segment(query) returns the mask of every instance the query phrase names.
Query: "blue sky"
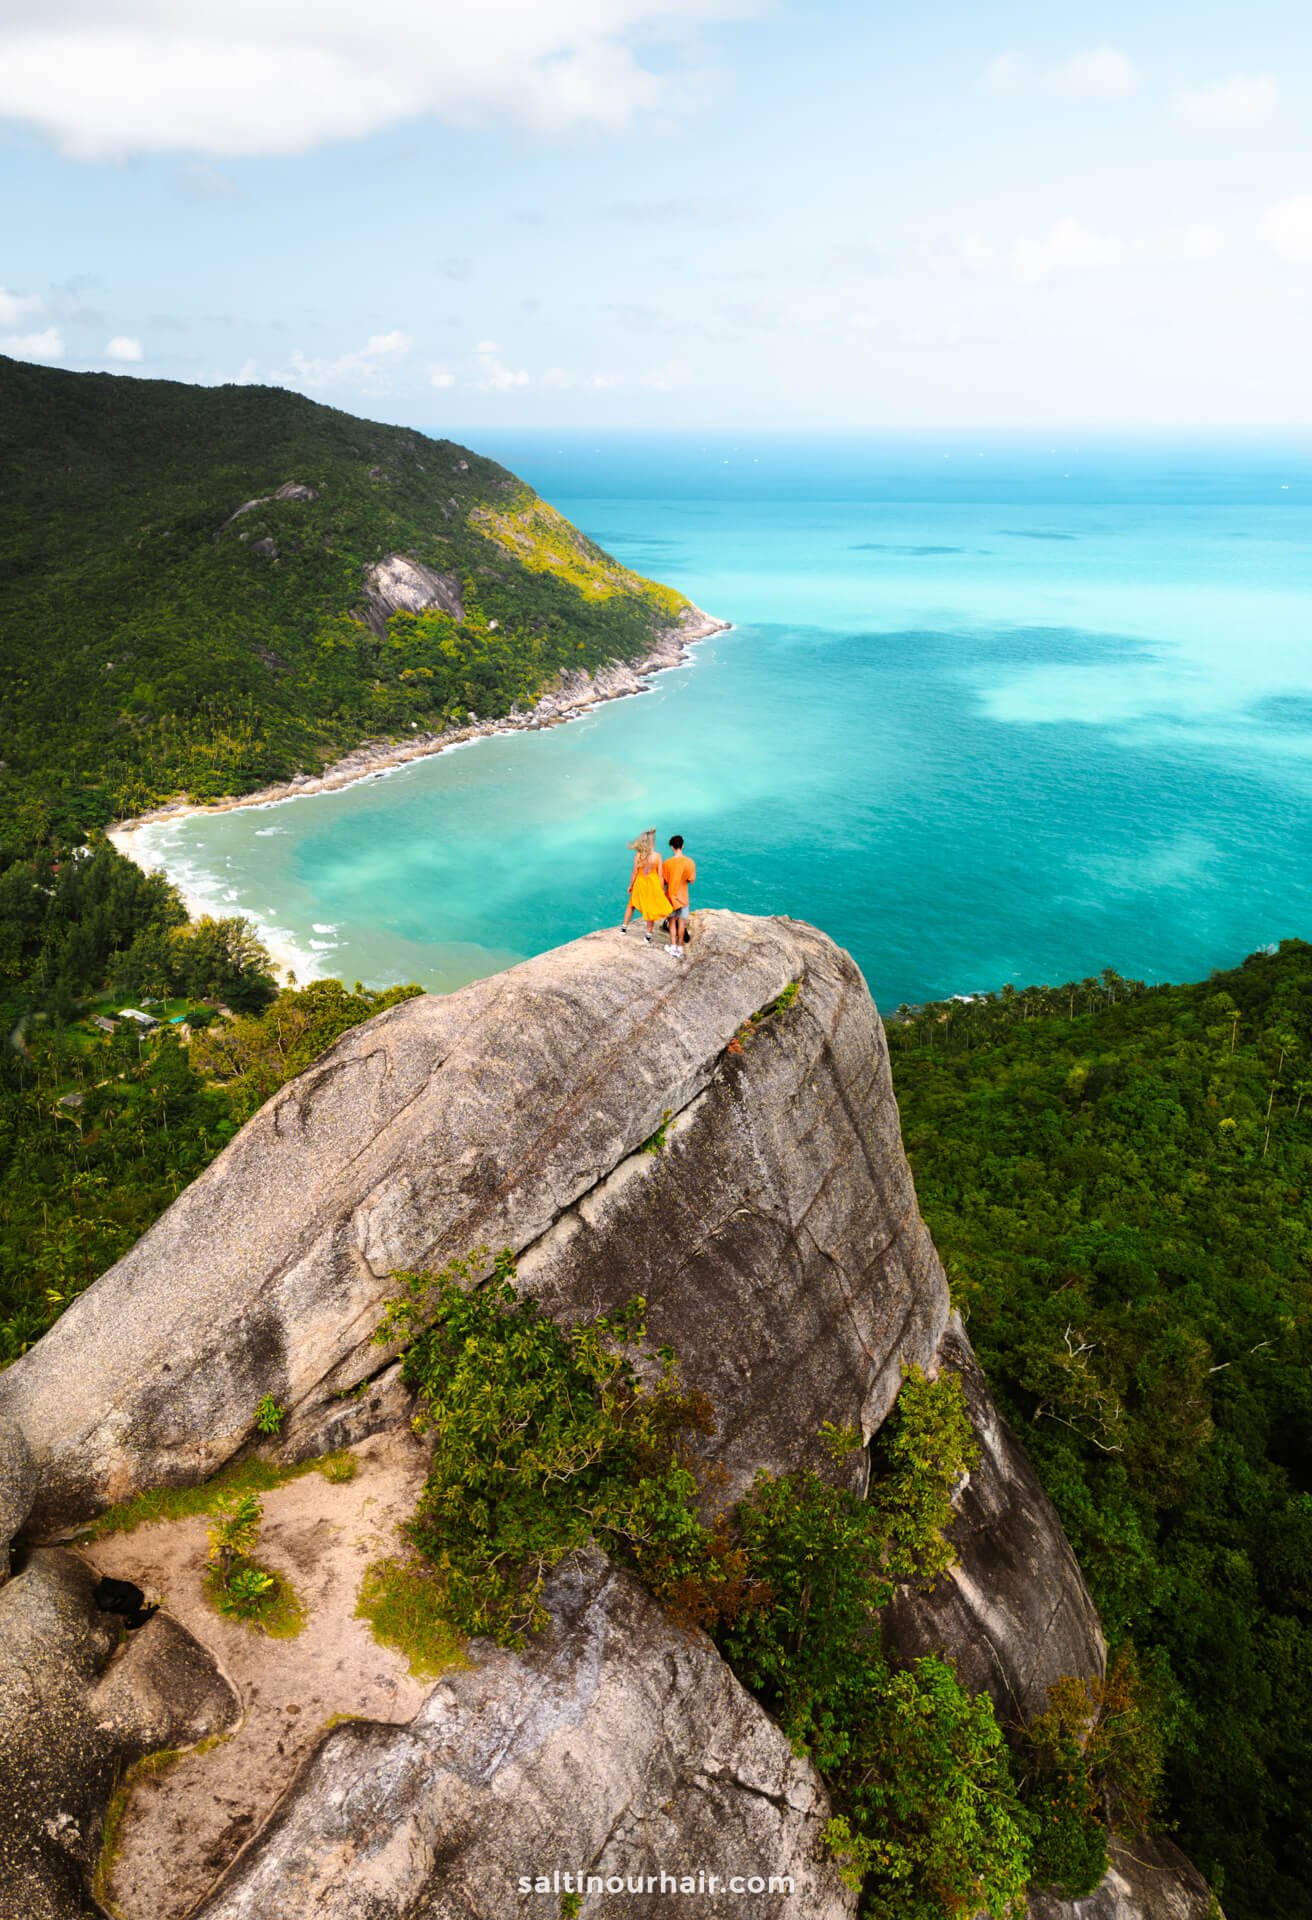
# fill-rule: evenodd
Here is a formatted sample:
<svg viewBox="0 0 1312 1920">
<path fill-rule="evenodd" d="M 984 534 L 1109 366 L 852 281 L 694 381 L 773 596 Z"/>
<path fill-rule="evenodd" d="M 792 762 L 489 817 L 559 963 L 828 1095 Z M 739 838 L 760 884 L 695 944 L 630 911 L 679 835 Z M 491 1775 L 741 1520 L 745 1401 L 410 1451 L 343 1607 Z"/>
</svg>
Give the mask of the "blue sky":
<svg viewBox="0 0 1312 1920">
<path fill-rule="evenodd" d="M 1077 8 L 925 2 L 913 9 L 830 0 L 372 0 L 45 0 L 40 10 L 0 0 L 0 155 L 7 213 L 0 239 L 0 351 L 52 363 L 208 382 L 266 380 L 372 416 L 458 431 L 539 426 L 1308 426 L 1312 417 L 1312 16 L 1304 5 L 1218 0 Z"/>
</svg>

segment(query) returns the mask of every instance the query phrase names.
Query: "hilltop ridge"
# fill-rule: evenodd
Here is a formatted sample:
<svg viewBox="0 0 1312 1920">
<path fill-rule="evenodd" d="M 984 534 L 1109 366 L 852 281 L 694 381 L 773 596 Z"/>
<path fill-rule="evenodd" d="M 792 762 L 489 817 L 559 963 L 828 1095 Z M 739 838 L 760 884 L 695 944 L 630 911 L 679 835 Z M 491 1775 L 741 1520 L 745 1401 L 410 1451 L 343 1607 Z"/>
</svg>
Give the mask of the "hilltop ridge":
<svg viewBox="0 0 1312 1920">
<path fill-rule="evenodd" d="M 531 702 L 568 672 L 642 658 L 691 611 L 685 597 L 623 568 L 505 468 L 452 441 L 364 420 L 278 388 L 194 385 L 44 369 L 0 357 L 0 677 L 8 729 L 0 783 L 11 850 L 50 834 L 63 839 L 183 794 L 206 800 L 309 774 L 366 740 L 435 731 Z"/>
</svg>

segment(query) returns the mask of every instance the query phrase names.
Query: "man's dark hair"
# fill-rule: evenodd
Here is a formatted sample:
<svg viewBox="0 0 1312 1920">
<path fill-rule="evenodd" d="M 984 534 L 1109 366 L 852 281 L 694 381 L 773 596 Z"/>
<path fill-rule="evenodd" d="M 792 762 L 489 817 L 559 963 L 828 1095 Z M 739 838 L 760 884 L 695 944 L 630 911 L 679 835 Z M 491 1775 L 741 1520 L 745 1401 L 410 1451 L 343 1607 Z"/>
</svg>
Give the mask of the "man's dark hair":
<svg viewBox="0 0 1312 1920">
<path fill-rule="evenodd" d="M 683 836 L 675 834 L 670 836 L 669 844 L 672 848 L 677 850 L 682 849 L 684 842 Z"/>
</svg>

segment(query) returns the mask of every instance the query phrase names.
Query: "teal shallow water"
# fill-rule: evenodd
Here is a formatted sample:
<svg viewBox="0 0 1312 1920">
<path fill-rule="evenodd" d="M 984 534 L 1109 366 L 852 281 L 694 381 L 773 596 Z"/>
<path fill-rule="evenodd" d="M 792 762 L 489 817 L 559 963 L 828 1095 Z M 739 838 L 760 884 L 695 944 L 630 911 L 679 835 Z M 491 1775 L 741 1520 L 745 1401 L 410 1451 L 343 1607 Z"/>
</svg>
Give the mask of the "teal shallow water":
<svg viewBox="0 0 1312 1920">
<path fill-rule="evenodd" d="M 811 919 L 853 951 L 883 1004 L 1113 968 L 1149 980 L 1196 977 L 1283 936 L 1312 934 L 1312 461 L 1295 447 L 1103 446 L 761 439 L 751 442 L 536 437 L 485 443 L 615 554 L 736 623 L 642 695 L 551 731 L 490 738 L 336 793 L 148 829 L 143 850 L 216 910 L 245 912 L 299 955 L 298 972 L 452 987 L 621 916 L 628 841 L 644 825 L 683 832 L 700 868 L 695 903 Z"/>
</svg>

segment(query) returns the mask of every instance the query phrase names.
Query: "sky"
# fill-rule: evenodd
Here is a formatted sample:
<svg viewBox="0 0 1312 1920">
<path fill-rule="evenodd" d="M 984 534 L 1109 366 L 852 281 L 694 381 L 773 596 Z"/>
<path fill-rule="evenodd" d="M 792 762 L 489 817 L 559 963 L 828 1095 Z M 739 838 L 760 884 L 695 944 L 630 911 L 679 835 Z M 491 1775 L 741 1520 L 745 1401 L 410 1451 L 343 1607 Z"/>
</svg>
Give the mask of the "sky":
<svg viewBox="0 0 1312 1920">
<path fill-rule="evenodd" d="M 0 0 L 0 352 L 49 364 L 207 383 L 265 381 L 356 412 L 442 432 L 543 427 L 1269 428 L 1312 425 L 1312 15 L 1304 0 L 1151 0 L 1086 8 L 951 0 L 548 0 L 41 0 Z"/>
</svg>

